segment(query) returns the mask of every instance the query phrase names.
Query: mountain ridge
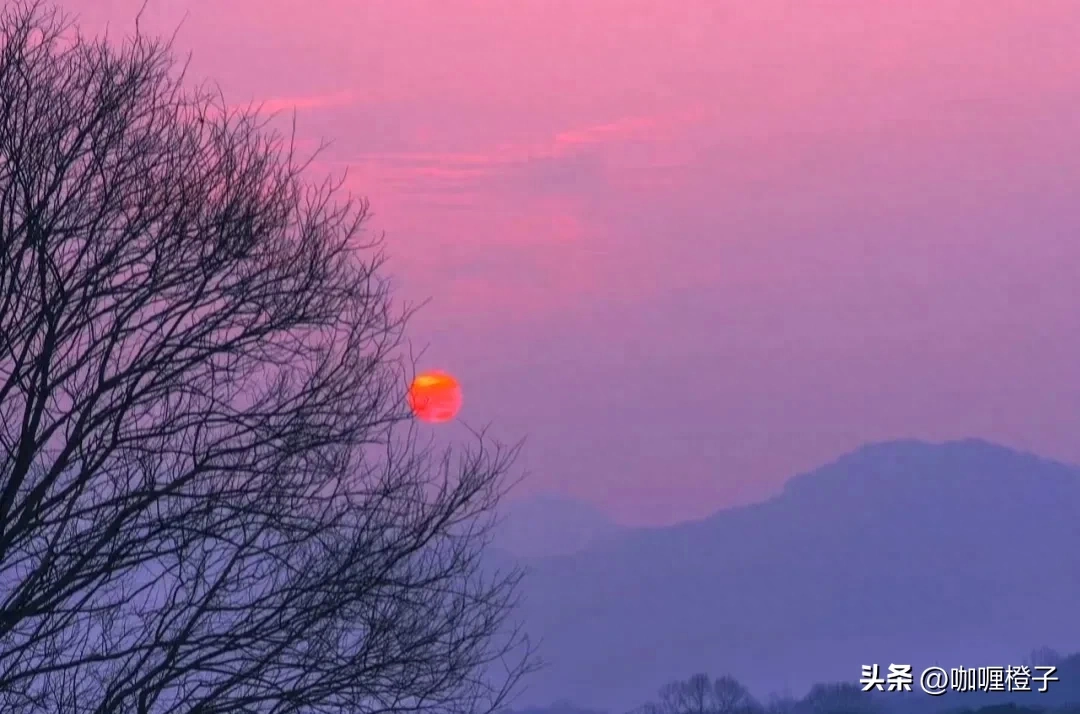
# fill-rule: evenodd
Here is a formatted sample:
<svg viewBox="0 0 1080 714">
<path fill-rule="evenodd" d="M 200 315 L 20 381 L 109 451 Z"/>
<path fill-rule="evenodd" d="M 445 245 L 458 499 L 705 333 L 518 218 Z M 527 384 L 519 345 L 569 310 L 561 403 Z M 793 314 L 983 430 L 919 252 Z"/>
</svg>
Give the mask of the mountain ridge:
<svg viewBox="0 0 1080 714">
<path fill-rule="evenodd" d="M 1065 555 L 1080 546 L 1080 468 L 970 438 L 937 443 L 908 440 L 872 443 L 792 479 L 780 494 L 756 504 L 718 511 L 708 518 L 664 528 L 632 529 L 601 545 L 565 556 L 527 561 L 525 625 L 546 643 L 541 653 L 551 664 L 531 687 L 539 704 L 565 697 L 584 707 L 631 707 L 648 699 L 662 682 L 698 671 L 734 674 L 761 693 L 858 674 L 859 659 L 869 656 L 941 659 L 1004 656 L 1046 643 L 1066 651 L 1080 646 L 1080 618 L 1070 613 L 1070 604 L 1080 600 L 1080 570 Z M 785 681 L 769 683 L 770 671 L 785 671 Z M 1046 543 L 1056 543 L 1062 558 L 1046 550 Z M 1039 612 L 1058 612 L 1053 621 Z"/>
</svg>

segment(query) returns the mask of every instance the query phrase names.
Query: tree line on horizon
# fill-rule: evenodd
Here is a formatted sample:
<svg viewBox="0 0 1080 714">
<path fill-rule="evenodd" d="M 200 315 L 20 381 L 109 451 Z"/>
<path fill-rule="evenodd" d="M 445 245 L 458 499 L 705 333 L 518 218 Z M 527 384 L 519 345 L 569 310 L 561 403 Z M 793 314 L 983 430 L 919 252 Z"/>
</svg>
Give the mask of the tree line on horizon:
<svg viewBox="0 0 1080 714">
<path fill-rule="evenodd" d="M 1080 652 L 1065 656 L 1045 647 L 1034 651 L 1024 662 L 1029 666 L 1053 665 L 1059 681 L 1048 683 L 1047 692 L 951 692 L 939 697 L 933 697 L 919 691 L 917 681 L 909 693 L 866 691 L 856 681 L 817 683 L 801 698 L 784 695 L 771 695 L 765 700 L 758 699 L 735 677 L 724 675 L 713 678 L 701 672 L 686 679 L 669 682 L 660 688 L 655 699 L 625 714 L 1038 714 L 1080 714 Z M 608 714 L 603 712 L 579 708 L 564 700 L 549 707 L 518 710 L 513 714 Z"/>
</svg>

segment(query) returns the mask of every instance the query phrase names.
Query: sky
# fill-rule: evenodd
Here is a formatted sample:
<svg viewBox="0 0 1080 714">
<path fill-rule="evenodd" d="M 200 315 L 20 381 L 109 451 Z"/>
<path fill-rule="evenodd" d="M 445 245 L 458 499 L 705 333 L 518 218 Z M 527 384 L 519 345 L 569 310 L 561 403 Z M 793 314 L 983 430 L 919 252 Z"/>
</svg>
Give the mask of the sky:
<svg viewBox="0 0 1080 714">
<path fill-rule="evenodd" d="M 1074 198 L 1080 175 L 1080 4 L 1067 0 L 913 0 L 904 3 L 822 0 L 147 0 L 143 27 L 175 36 L 178 51 L 191 53 L 190 76 L 216 80 L 230 103 L 295 113 L 302 145 L 333 141 L 312 166 L 315 178 L 347 172 L 347 189 L 372 201 L 371 232 L 383 233 L 401 300 L 431 300 L 411 323 L 410 339 L 425 350 L 420 367 L 449 370 L 463 383 L 466 401 L 457 430 L 489 424 L 502 439 L 528 438 L 519 466 L 529 473 L 516 496 L 552 491 L 591 503 L 620 523 L 660 525 L 767 498 L 789 478 L 870 441 L 912 437 L 934 440 L 975 437 L 1080 463 L 1080 214 Z M 86 32 L 129 33 L 142 0 L 67 0 Z"/>
</svg>

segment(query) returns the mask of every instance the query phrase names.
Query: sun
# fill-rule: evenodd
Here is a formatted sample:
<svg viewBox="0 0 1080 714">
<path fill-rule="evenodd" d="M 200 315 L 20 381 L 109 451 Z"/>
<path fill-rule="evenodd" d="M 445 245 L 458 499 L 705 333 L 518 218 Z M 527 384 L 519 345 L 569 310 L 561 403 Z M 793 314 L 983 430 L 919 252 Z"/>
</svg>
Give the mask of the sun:
<svg viewBox="0 0 1080 714">
<path fill-rule="evenodd" d="M 409 389 L 407 397 L 410 409 L 417 418 L 428 423 L 443 423 L 452 420 L 460 410 L 463 400 L 461 388 L 457 380 L 448 373 L 437 371 L 427 371 L 416 376 Z"/>
</svg>

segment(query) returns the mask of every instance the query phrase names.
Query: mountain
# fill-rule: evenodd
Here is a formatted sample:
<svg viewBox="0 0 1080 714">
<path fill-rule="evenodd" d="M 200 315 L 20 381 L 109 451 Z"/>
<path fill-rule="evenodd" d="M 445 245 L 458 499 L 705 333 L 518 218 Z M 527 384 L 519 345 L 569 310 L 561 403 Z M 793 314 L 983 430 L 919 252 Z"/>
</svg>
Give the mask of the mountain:
<svg viewBox="0 0 1080 714">
<path fill-rule="evenodd" d="M 784 690 L 799 694 L 815 681 L 857 681 L 862 664 L 912 663 L 917 666 L 1003 666 L 1018 663 L 1034 646 L 1047 645 L 1069 653 L 1080 646 L 1080 469 L 976 440 L 941 443 L 899 441 L 866 446 L 810 473 L 795 476 L 779 496 L 757 505 L 723 511 L 701 521 L 667 528 L 630 530 L 570 556 L 528 560 L 522 615 L 531 634 L 542 640 L 540 653 L 548 666 L 531 677 L 519 707 L 566 699 L 578 706 L 623 711 L 652 698 L 661 683 L 702 671 L 736 676 L 761 697 Z"/>
<path fill-rule="evenodd" d="M 499 521 L 493 534 L 495 547 L 520 558 L 535 558 L 572 554 L 603 543 L 624 530 L 592 506 L 556 494 L 545 494 L 528 499 L 510 502 L 499 515 Z"/>
</svg>

